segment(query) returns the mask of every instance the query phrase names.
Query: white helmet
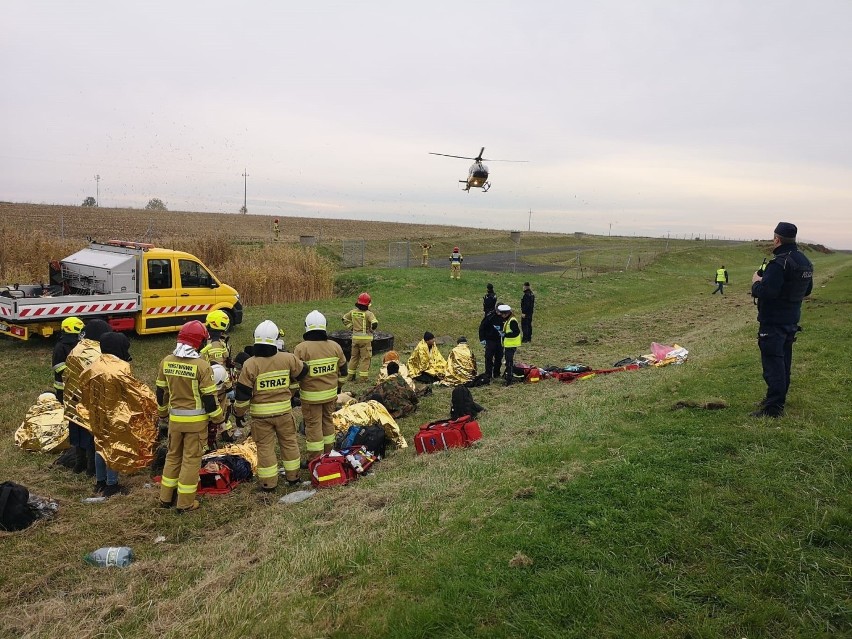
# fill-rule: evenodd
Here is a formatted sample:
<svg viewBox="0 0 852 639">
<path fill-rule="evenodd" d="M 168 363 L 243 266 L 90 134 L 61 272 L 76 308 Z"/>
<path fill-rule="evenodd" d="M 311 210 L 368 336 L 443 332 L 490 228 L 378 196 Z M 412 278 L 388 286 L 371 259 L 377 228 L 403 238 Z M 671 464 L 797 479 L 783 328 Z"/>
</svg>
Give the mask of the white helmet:
<svg viewBox="0 0 852 639">
<path fill-rule="evenodd" d="M 314 310 L 308 314 L 305 319 L 305 332 L 316 330 L 320 330 L 325 331 L 327 327 L 327 322 L 325 316 L 317 310 Z"/>
<path fill-rule="evenodd" d="M 213 363 L 211 366 L 213 373 L 213 380 L 217 388 L 221 390 L 224 384 L 227 379 L 228 375 L 225 367 L 218 363 Z"/>
<path fill-rule="evenodd" d="M 275 345 L 279 337 L 279 330 L 276 324 L 269 320 L 265 320 L 258 325 L 254 333 L 254 344 L 264 344 Z"/>
</svg>

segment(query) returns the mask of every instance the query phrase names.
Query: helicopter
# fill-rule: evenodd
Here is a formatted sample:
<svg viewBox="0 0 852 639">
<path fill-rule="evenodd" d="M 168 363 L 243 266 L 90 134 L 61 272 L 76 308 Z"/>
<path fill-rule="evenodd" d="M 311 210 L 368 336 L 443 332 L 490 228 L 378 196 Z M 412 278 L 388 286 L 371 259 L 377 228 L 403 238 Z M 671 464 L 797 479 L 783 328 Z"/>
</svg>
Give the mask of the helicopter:
<svg viewBox="0 0 852 639">
<path fill-rule="evenodd" d="M 461 156 L 439 153 L 429 152 L 429 154 L 455 158 L 473 160 L 475 163 L 470 166 L 468 178 L 465 180 L 459 180 L 460 184 L 464 184 L 463 190 L 469 192 L 471 188 L 481 188 L 483 192 L 487 192 L 490 188 L 492 184 L 488 181 L 489 173 L 488 167 L 482 161 L 522 162 L 527 161 L 507 160 L 490 160 L 483 158 L 485 147 L 482 147 L 478 156 L 474 157 Z"/>
</svg>

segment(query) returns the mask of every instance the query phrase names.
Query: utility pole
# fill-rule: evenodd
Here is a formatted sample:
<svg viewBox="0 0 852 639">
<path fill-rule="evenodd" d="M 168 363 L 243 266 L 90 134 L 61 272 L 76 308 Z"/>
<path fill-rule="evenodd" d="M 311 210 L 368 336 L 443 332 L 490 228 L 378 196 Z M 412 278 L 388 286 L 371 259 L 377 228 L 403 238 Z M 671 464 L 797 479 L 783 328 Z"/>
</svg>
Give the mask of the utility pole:
<svg viewBox="0 0 852 639">
<path fill-rule="evenodd" d="M 531 231 L 531 215 L 532 213 L 530 208 L 529 212 L 528 225 L 528 231 Z"/>
<path fill-rule="evenodd" d="M 99 207 L 99 183 L 100 179 L 101 179 L 99 174 L 98 173 L 95 177 L 96 183 L 96 207 Z"/>
<path fill-rule="evenodd" d="M 244 167 L 244 172 L 242 175 L 244 178 L 244 204 L 241 210 L 241 213 L 246 214 L 247 212 L 247 179 L 248 175 L 246 170 Z"/>
</svg>

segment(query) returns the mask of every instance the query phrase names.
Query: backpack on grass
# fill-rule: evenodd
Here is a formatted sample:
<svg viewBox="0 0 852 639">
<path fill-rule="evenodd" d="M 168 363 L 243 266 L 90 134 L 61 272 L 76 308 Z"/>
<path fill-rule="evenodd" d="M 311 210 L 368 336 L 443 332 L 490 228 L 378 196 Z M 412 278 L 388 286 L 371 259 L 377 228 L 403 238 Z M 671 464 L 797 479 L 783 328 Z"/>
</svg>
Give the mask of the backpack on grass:
<svg viewBox="0 0 852 639">
<path fill-rule="evenodd" d="M 0 484 L 0 529 L 8 531 L 15 531 L 24 529 L 31 525 L 38 516 L 29 505 L 29 490 L 25 487 L 12 481 L 7 481 Z"/>
</svg>

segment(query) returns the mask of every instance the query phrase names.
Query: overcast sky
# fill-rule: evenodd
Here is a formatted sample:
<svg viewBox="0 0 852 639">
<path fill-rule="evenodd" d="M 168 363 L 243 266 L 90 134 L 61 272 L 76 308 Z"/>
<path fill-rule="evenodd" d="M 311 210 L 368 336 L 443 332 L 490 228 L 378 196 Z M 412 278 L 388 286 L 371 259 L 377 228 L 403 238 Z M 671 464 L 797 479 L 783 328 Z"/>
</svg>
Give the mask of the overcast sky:
<svg viewBox="0 0 852 639">
<path fill-rule="evenodd" d="M 738 238 L 768 238 L 779 219 L 797 223 L 801 239 L 852 249 L 852 3 L 848 0 L 655 0 L 472 2 L 457 1 L 205 2 L 4 2 L 0 30 L 0 200 L 74 204 L 95 193 L 95 174 L 100 175 L 100 205 L 140 207 L 157 196 L 172 210 L 237 212 L 243 202 L 243 171 L 246 167 L 249 213 L 407 221 L 544 231 L 670 235 L 696 234 Z M 484 145 L 486 158 L 525 160 L 529 163 L 490 163 L 492 190 L 463 192 L 457 181 L 466 177 L 470 161 L 428 155 L 428 151 L 474 157 Z"/>
</svg>

